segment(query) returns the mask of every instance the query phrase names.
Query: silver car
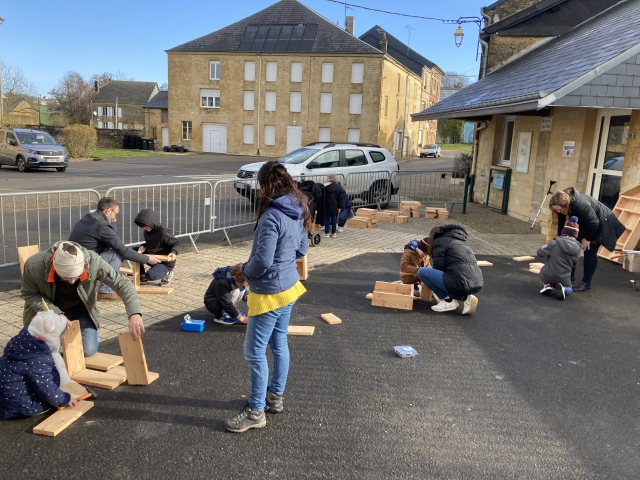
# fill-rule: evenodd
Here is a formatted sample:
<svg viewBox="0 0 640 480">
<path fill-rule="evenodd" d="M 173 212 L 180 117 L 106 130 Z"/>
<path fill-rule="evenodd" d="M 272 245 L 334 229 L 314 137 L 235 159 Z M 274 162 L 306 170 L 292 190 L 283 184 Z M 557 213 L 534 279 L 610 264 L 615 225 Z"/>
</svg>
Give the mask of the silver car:
<svg viewBox="0 0 640 480">
<path fill-rule="evenodd" d="M 58 171 L 65 172 L 68 166 L 68 158 L 65 149 L 61 146 L 46 132 L 38 130 L 11 128 L 0 128 L 0 165 L 16 166 L 20 172 L 25 172 L 31 169 L 48 168 L 54 168 Z"/>
<path fill-rule="evenodd" d="M 420 153 L 420 158 L 432 156 L 435 158 L 436 157 L 440 157 L 441 155 L 441 150 L 439 145 L 435 144 L 426 144 L 421 146 Z"/>
</svg>

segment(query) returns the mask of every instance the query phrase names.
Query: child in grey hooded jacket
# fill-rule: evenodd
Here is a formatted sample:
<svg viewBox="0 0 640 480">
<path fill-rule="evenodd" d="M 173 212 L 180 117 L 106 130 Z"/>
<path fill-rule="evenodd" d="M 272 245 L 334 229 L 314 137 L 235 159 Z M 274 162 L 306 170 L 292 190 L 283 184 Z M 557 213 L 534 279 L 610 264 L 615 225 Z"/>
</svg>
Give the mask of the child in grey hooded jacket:
<svg viewBox="0 0 640 480">
<path fill-rule="evenodd" d="M 547 259 L 545 264 L 540 271 L 540 277 L 544 285 L 540 292 L 541 294 L 548 295 L 555 290 L 556 295 L 558 300 L 564 300 L 567 294 L 572 293 L 571 273 L 578 263 L 582 250 L 581 244 L 577 240 L 579 231 L 578 218 L 573 216 L 566 223 L 562 230 L 560 235 L 538 250 L 537 256 Z"/>
</svg>

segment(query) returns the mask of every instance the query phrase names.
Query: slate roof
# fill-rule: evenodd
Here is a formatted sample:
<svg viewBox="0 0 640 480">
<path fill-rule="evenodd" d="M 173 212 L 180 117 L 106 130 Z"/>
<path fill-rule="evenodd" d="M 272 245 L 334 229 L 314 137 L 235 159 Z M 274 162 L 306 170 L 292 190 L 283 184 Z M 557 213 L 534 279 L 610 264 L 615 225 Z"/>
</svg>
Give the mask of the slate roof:
<svg viewBox="0 0 640 480">
<path fill-rule="evenodd" d="M 594 78 L 640 52 L 640 0 L 623 2 L 588 21 L 566 34 L 549 42 L 496 70 L 484 78 L 422 112 L 412 115 L 413 120 L 417 121 L 432 118 L 461 118 L 499 107 L 516 111 L 535 110 L 551 104 L 555 99 L 570 93 L 569 91 L 557 92 L 569 84 L 576 89 L 590 81 Z M 604 70 L 596 70 L 606 62 L 620 55 L 619 62 L 608 65 Z M 628 66 L 631 74 L 635 74 L 635 66 Z"/>
<path fill-rule="evenodd" d="M 97 103 L 116 103 L 116 97 L 119 104 L 138 104 L 142 105 L 146 104 L 154 93 L 158 88 L 156 82 L 124 81 L 116 80 L 112 80 L 101 86 L 99 92 L 94 93 L 92 97 L 92 102 Z"/>
<path fill-rule="evenodd" d="M 363 42 L 297 0 L 282 0 L 258 12 L 235 23 L 214 32 L 168 50 L 167 53 L 180 52 L 216 52 L 255 51 L 247 43 L 242 41 L 248 28 L 259 26 L 293 26 L 304 25 L 311 31 L 313 26 L 318 26 L 312 46 L 307 51 L 311 53 L 341 53 L 364 54 L 380 54 L 380 51 Z"/>
<path fill-rule="evenodd" d="M 154 96 L 145 104 L 145 108 L 168 109 L 168 91 L 161 90 Z"/>
<path fill-rule="evenodd" d="M 421 77 L 423 66 L 430 68 L 439 67 L 412 49 L 408 49 L 406 44 L 402 42 L 378 25 L 376 25 L 360 36 L 361 40 L 379 50 L 380 48 L 380 41 L 384 32 L 387 38 L 387 53 L 407 68 Z"/>
<path fill-rule="evenodd" d="M 440 93 L 440 99 L 441 101 L 453 95 L 459 91 L 460 91 L 460 89 L 454 88 L 441 88 Z"/>
</svg>

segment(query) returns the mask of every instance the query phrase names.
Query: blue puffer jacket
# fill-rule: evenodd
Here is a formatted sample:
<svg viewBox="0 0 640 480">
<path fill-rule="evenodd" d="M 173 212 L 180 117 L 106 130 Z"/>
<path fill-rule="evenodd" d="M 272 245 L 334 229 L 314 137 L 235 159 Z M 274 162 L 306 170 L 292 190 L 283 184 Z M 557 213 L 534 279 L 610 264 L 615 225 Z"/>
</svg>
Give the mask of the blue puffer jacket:
<svg viewBox="0 0 640 480">
<path fill-rule="evenodd" d="M 60 381 L 60 375 L 55 367 L 51 351 L 44 341 L 38 340 L 28 333 L 28 327 L 24 327 L 19 334 L 9 340 L 0 359 L 0 418 L 28 417 L 36 415 L 53 406 L 66 406 L 70 400 L 70 395 L 59 389 Z"/>
<path fill-rule="evenodd" d="M 308 237 L 303 225 L 303 210 L 297 198 L 292 196 L 284 196 L 276 199 L 257 222 L 254 232 L 254 239 L 251 253 L 248 262 L 243 265 L 243 272 L 247 279 L 252 292 L 259 294 L 274 294 L 289 290 L 299 279 L 295 259 L 306 255 L 308 248 Z"/>
</svg>

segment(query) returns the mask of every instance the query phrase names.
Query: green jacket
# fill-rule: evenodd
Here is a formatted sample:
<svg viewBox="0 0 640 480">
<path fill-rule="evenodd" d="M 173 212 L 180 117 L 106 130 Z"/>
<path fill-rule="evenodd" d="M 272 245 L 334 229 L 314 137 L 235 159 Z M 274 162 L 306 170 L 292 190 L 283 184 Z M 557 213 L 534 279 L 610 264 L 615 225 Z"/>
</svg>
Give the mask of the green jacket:
<svg viewBox="0 0 640 480">
<path fill-rule="evenodd" d="M 95 252 L 87 250 L 75 242 L 69 242 L 82 251 L 85 258 L 85 270 L 89 277 L 79 283 L 78 294 L 96 326 L 100 325 L 102 317 L 97 307 L 97 282 L 101 282 L 109 286 L 122 298 L 128 317 L 136 313 L 141 314 L 141 308 L 136 290 L 132 282 L 117 272 Z M 21 296 L 25 301 L 23 317 L 23 323 L 26 327 L 39 311 L 43 311 L 42 300 L 44 298 L 50 309 L 58 314 L 63 313 L 53 303 L 55 296 L 56 284 L 47 280 L 50 274 L 52 264 L 51 259 L 54 252 L 62 242 L 58 242 L 47 250 L 36 254 L 27 259 L 25 263 L 21 291 Z"/>
</svg>

